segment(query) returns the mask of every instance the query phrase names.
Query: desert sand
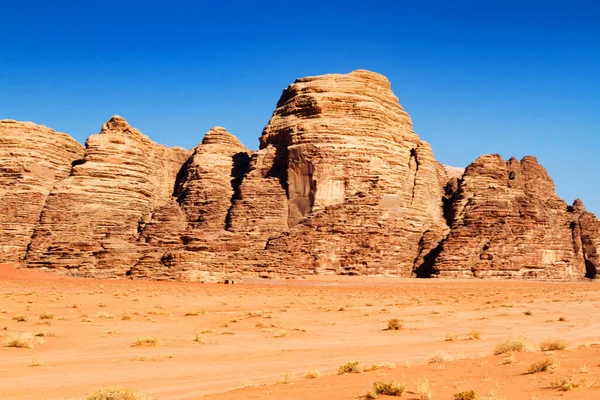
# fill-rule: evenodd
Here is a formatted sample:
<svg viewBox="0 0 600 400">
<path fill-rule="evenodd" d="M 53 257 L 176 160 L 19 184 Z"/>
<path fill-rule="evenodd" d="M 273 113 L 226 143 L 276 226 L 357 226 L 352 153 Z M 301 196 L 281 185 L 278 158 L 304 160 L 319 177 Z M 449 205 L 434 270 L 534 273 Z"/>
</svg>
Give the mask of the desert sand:
<svg viewBox="0 0 600 400">
<path fill-rule="evenodd" d="M 98 280 L 60 276 L 48 272 L 20 270 L 11 265 L 0 266 L 0 340 L 3 345 L 20 333 L 31 339 L 32 348 L 5 347 L 0 361 L 0 399 L 80 399 L 102 387 L 117 385 L 153 395 L 157 399 L 362 399 L 375 381 L 398 381 L 408 385 L 403 398 L 418 399 L 416 388 L 420 380 L 428 379 L 433 399 L 451 399 L 454 393 L 471 389 L 486 399 L 600 399 L 600 323 L 597 312 L 600 301 L 600 285 L 596 282 L 559 282 L 410 279 L 367 277 L 313 277 L 309 279 L 284 281 L 250 280 L 234 285 L 169 282 Z M 524 337 L 534 345 L 533 351 L 494 355 L 495 345 L 508 337 Z M 338 367 L 354 360 L 366 368 L 379 364 L 373 371 L 338 375 Z M 567 349 L 542 353 L 538 346 L 546 339 L 567 340 Z M 544 373 L 527 373 L 532 362 L 550 357 L 554 366 Z M 570 392 L 551 387 L 563 377 L 576 385 Z M 398 318 L 404 325 L 398 330 L 387 330 L 388 320 Z M 312 370 L 318 370 L 322 376 L 311 380 L 305 375 Z M 439 351 L 444 353 L 443 362 L 429 362 Z M 138 340 L 150 338 L 150 344 L 135 346 Z"/>
</svg>

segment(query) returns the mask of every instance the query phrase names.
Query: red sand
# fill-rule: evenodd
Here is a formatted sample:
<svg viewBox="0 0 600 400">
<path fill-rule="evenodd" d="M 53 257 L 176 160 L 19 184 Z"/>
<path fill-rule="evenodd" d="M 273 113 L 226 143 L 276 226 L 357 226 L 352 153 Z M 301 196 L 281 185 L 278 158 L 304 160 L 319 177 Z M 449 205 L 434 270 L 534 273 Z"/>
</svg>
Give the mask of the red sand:
<svg viewBox="0 0 600 400">
<path fill-rule="evenodd" d="M 453 393 L 470 388 L 491 399 L 600 399 L 600 346 L 579 348 L 580 344 L 600 343 L 600 322 L 596 316 L 600 300 L 600 286 L 597 282 L 555 283 L 508 281 L 456 281 L 345 277 L 317 277 L 309 280 L 280 282 L 247 280 L 254 283 L 228 285 L 135 281 L 114 281 L 81 279 L 0 265 L 0 341 L 4 342 L 18 332 L 45 333 L 44 342 L 31 349 L 5 348 L 0 363 L 0 399 L 60 399 L 83 396 L 103 386 L 118 385 L 153 394 L 158 399 L 305 399 L 309 398 L 354 399 L 364 396 L 376 379 L 406 382 L 409 392 L 415 391 L 417 380 L 428 378 L 435 399 L 451 399 Z M 548 355 L 541 352 L 515 353 L 515 362 L 504 365 L 505 355 L 493 356 L 494 344 L 509 336 L 523 336 L 538 344 L 546 338 L 567 339 L 569 349 Z M 363 366 L 391 361 L 398 367 L 360 374 L 337 375 L 338 366 L 357 359 Z M 530 362 L 551 356 L 558 365 L 550 372 L 526 374 Z M 565 376 L 582 385 L 567 393 L 550 388 L 551 382 Z M 132 347 L 140 336 L 156 337 L 163 342 L 155 347 Z M 430 357 L 441 350 L 458 361 L 428 364 Z M 405 327 L 397 331 L 384 330 L 390 318 L 402 318 Z M 466 334 L 475 328 L 483 331 L 484 340 L 466 340 Z M 324 377 L 306 380 L 305 373 L 316 368 Z M 24 323 L 12 319 L 17 313 L 28 317 Z M 43 311 L 51 313 L 54 319 L 39 319 Z M 37 367 L 29 366 L 35 358 L 46 365 Z M 449 334 L 458 334 L 458 340 L 445 341 Z M 403 398 L 418 399 L 412 392 Z M 199 333 L 201 343 L 192 340 Z"/>
</svg>

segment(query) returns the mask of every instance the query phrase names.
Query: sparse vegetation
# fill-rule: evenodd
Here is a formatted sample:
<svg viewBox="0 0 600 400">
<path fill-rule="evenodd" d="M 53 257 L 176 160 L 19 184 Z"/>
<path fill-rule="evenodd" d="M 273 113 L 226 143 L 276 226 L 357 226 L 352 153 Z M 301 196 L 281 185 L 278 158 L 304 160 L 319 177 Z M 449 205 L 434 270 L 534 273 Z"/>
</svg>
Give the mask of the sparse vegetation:
<svg viewBox="0 0 600 400">
<path fill-rule="evenodd" d="M 563 377 L 562 377 L 554 379 L 550 384 L 550 387 L 554 389 L 558 389 L 560 391 L 569 391 L 573 390 L 578 387 L 583 383 L 581 382 L 576 382 L 571 378 Z"/>
<path fill-rule="evenodd" d="M 288 336 L 288 332 L 285 330 L 281 330 L 273 335 L 275 336 L 273 337 L 280 338 L 284 338 Z"/>
<path fill-rule="evenodd" d="M 131 316 L 127 315 L 122 315 L 121 318 L 121 320 L 131 320 Z"/>
<path fill-rule="evenodd" d="M 415 393 L 418 396 L 419 400 L 431 400 L 432 398 L 432 392 L 429 381 L 426 379 L 424 379 L 417 382 Z"/>
<path fill-rule="evenodd" d="M 473 328 L 467 335 L 468 339 L 473 340 L 479 340 L 483 339 L 483 334 L 481 330 L 476 328 Z"/>
<path fill-rule="evenodd" d="M 315 369 L 312 369 L 305 374 L 305 378 L 310 379 L 317 379 L 321 377 L 322 375 L 320 371 Z"/>
<path fill-rule="evenodd" d="M 564 350 L 567 346 L 568 342 L 566 340 L 558 339 L 545 339 L 540 345 L 540 349 L 543 351 L 549 351 Z"/>
<path fill-rule="evenodd" d="M 374 399 L 378 398 L 380 394 L 381 395 L 394 396 L 401 397 L 406 390 L 406 383 L 398 383 L 393 381 L 389 382 L 377 381 L 373 383 L 373 389 L 367 393 L 367 398 Z"/>
<path fill-rule="evenodd" d="M 23 348 L 32 349 L 36 343 L 36 341 L 33 335 L 28 333 L 17 333 L 10 337 L 5 341 L 5 347 Z"/>
<path fill-rule="evenodd" d="M 439 363 L 446 362 L 450 360 L 450 357 L 445 353 L 441 351 L 440 351 L 436 353 L 430 358 L 429 363 Z"/>
<path fill-rule="evenodd" d="M 393 319 L 388 320 L 387 326 L 387 330 L 400 330 L 404 325 L 403 321 L 395 318 Z"/>
<path fill-rule="evenodd" d="M 39 319 L 44 320 L 54 319 L 54 315 L 52 313 L 45 311 L 43 313 L 39 315 Z"/>
<path fill-rule="evenodd" d="M 89 395 L 84 399 L 89 400 L 151 400 L 154 398 L 152 396 L 145 394 L 141 394 L 134 390 L 115 386 L 112 387 L 102 388 L 95 392 Z"/>
<path fill-rule="evenodd" d="M 459 339 L 459 335 L 456 333 L 450 333 L 445 335 L 445 341 L 457 341 Z"/>
<path fill-rule="evenodd" d="M 20 322 L 27 322 L 28 320 L 27 316 L 22 314 L 15 314 L 12 319 L 15 321 Z"/>
<path fill-rule="evenodd" d="M 534 349 L 530 341 L 522 337 L 514 339 L 509 337 L 503 341 L 496 344 L 494 351 L 494 354 L 497 355 L 503 354 L 511 352 L 519 352 L 530 351 Z"/>
<path fill-rule="evenodd" d="M 469 390 L 465 391 L 459 392 L 453 395 L 453 400 L 477 400 L 477 395 L 475 391 L 473 390 Z"/>
<path fill-rule="evenodd" d="M 163 343 L 162 342 L 158 337 L 138 337 L 132 346 L 135 347 L 145 346 L 146 347 L 154 347 L 159 345 Z"/>
<path fill-rule="evenodd" d="M 554 359 L 553 361 L 551 358 L 545 358 L 545 359 L 534 361 L 528 368 L 528 372 L 531 374 L 539 373 L 541 372 L 545 372 L 555 367 Z"/>
<path fill-rule="evenodd" d="M 35 359 L 31 361 L 28 366 L 31 367 L 41 367 L 46 365 L 47 364 L 43 361 L 39 359 Z"/>
<path fill-rule="evenodd" d="M 357 361 L 353 361 L 339 367 L 338 374 L 357 373 L 361 373 L 362 369 L 359 362 Z"/>
<path fill-rule="evenodd" d="M 528 316 L 532 316 L 534 314 L 529 310 L 528 310 L 524 312 L 524 315 Z"/>
</svg>

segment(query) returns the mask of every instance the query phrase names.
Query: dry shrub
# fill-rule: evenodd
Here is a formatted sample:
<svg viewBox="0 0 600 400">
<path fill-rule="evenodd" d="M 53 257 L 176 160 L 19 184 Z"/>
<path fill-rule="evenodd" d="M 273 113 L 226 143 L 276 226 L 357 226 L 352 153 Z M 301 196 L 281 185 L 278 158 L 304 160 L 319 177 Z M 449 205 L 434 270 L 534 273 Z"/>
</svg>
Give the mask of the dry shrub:
<svg viewBox="0 0 600 400">
<path fill-rule="evenodd" d="M 467 335 L 468 339 L 473 340 L 478 340 L 483 339 L 483 335 L 481 330 L 476 328 L 473 328 Z"/>
<path fill-rule="evenodd" d="M 497 355 L 503 354 L 511 352 L 517 352 L 532 351 L 533 347 L 530 341 L 522 337 L 514 339 L 510 337 L 503 341 L 496 344 L 494 351 L 494 354 Z"/>
<path fill-rule="evenodd" d="M 20 322 L 27 322 L 28 320 L 27 316 L 20 314 L 15 314 L 12 319 L 15 321 Z"/>
<path fill-rule="evenodd" d="M 394 396 L 401 397 L 406 390 L 406 383 L 398 383 L 393 381 L 389 382 L 377 381 L 373 383 L 373 389 L 367 393 L 367 398 L 377 399 L 380 395 Z"/>
<path fill-rule="evenodd" d="M 95 392 L 89 395 L 84 399 L 88 400 L 153 400 L 152 396 L 145 394 L 140 394 L 135 390 L 114 386 L 112 387 L 102 388 Z"/>
<path fill-rule="evenodd" d="M 424 379 L 417 382 L 415 393 L 418 396 L 419 400 L 431 400 L 432 398 L 432 392 L 429 381 L 426 379 Z"/>
<path fill-rule="evenodd" d="M 23 348 L 32 349 L 36 343 L 36 339 L 32 334 L 28 333 L 17 333 L 10 337 L 5 341 L 5 347 Z"/>
<path fill-rule="evenodd" d="M 317 379 L 321 377 L 322 375 L 320 371 L 315 369 L 312 369 L 305 374 L 305 378 L 310 379 Z"/>
<path fill-rule="evenodd" d="M 39 315 L 39 319 L 54 319 L 54 315 L 52 313 L 45 311 L 43 313 Z"/>
<path fill-rule="evenodd" d="M 549 351 L 564 350 L 567 346 L 568 342 L 566 340 L 558 339 L 545 339 L 540 345 L 540 349 L 543 351 Z"/>
<path fill-rule="evenodd" d="M 583 383 L 581 382 L 575 382 L 572 378 L 562 377 L 561 378 L 557 378 L 551 382 L 550 387 L 554 389 L 557 389 L 561 391 L 569 391 L 573 390 L 578 387 Z"/>
<path fill-rule="evenodd" d="M 540 372 L 544 372 L 554 368 L 555 364 L 553 360 L 550 358 L 545 358 L 545 359 L 534 361 L 528 368 L 528 372 L 531 374 L 539 373 Z"/>
<path fill-rule="evenodd" d="M 395 318 L 393 319 L 388 320 L 387 330 L 400 330 L 404 325 L 403 321 L 399 319 Z"/>
<path fill-rule="evenodd" d="M 440 351 L 436 353 L 430 358 L 429 363 L 439 363 L 446 362 L 450 360 L 450 357 L 445 353 L 441 351 Z"/>
<path fill-rule="evenodd" d="M 453 400 L 477 400 L 477 395 L 475 391 L 473 390 L 469 390 L 465 391 L 459 392 L 453 395 Z"/>
<path fill-rule="evenodd" d="M 138 337 L 134 343 L 131 345 L 134 347 L 138 347 L 142 346 L 149 347 L 153 347 L 162 344 L 162 341 L 157 337 Z"/>
<path fill-rule="evenodd" d="M 338 374 L 357 373 L 361 373 L 362 369 L 359 362 L 357 361 L 353 361 L 339 367 Z"/>
</svg>

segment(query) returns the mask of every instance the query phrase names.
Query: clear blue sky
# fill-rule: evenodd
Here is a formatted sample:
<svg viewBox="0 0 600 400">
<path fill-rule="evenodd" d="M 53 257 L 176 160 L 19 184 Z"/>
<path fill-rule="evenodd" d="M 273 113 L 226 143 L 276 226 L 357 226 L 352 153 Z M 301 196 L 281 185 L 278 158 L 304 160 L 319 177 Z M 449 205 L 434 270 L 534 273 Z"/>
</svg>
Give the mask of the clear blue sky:
<svg viewBox="0 0 600 400">
<path fill-rule="evenodd" d="M 405 109 L 411 114 L 417 134 L 432 145 L 438 161 L 463 167 L 483 153 L 500 153 L 503 157 L 535 155 L 556 181 L 558 193 L 569 202 L 580 196 L 590 210 L 600 212 L 600 7 L 597 1 L 510 0 L 444 1 L 239 1 L 62 1 L 0 0 L 0 118 L 34 121 L 68 133 L 82 142 L 113 114 L 119 114 L 158 143 L 193 148 L 212 125 L 223 125 L 250 148 L 258 148 L 258 138 L 284 88 L 297 77 L 363 68 L 386 74 Z"/>
</svg>

